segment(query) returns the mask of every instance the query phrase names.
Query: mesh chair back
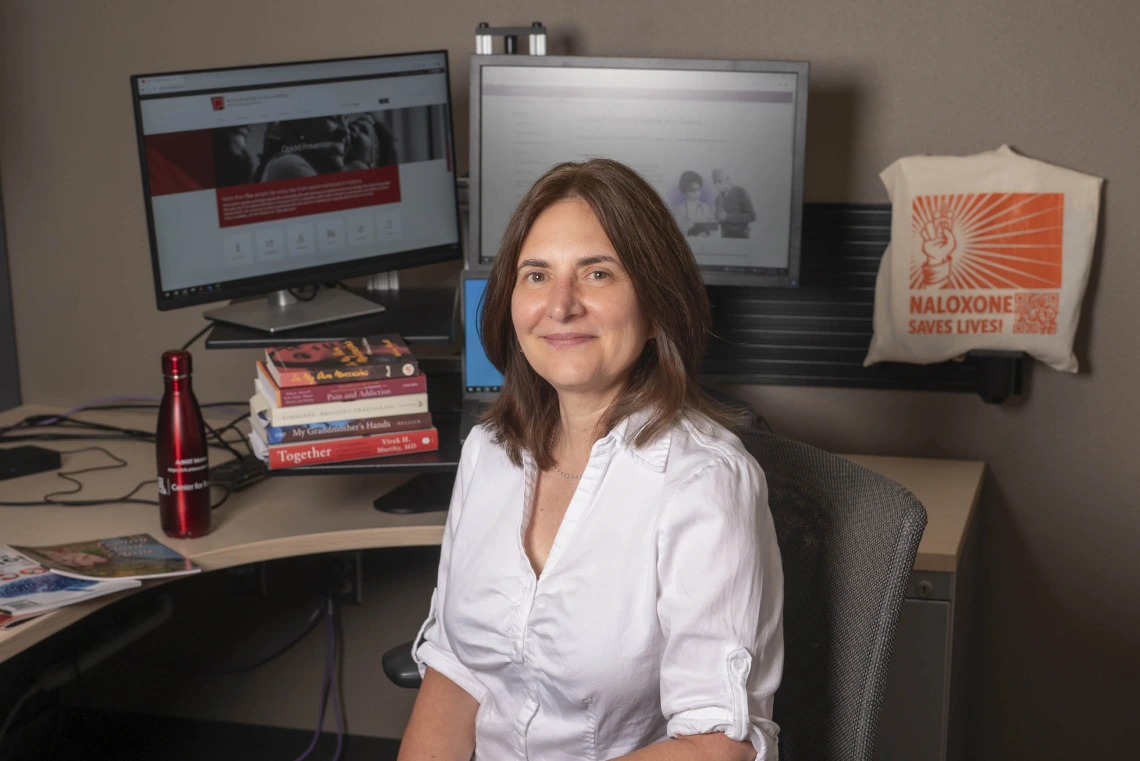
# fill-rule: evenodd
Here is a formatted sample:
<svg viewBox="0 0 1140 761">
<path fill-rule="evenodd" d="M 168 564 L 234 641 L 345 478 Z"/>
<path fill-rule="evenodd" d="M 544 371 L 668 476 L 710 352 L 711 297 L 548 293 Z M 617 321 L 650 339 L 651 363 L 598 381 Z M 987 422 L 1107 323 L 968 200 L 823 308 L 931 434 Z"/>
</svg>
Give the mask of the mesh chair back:
<svg viewBox="0 0 1140 761">
<path fill-rule="evenodd" d="M 737 433 L 765 472 L 785 577 L 784 637 L 785 666 L 782 684 L 775 697 L 774 720 L 780 725 L 780 761 L 866 761 L 872 758 L 877 724 L 896 626 L 918 545 L 927 521 L 924 507 L 909 491 L 890 479 L 823 450 L 764 431 L 742 430 Z"/>
</svg>

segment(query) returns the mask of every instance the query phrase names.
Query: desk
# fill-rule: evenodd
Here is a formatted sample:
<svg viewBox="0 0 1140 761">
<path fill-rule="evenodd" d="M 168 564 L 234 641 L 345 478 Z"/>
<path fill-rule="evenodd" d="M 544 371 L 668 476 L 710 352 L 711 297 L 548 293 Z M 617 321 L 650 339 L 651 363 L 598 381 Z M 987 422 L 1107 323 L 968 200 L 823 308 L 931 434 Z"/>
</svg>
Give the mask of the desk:
<svg viewBox="0 0 1140 761">
<path fill-rule="evenodd" d="M 899 621 L 883 703 L 875 754 L 876 761 L 943 761 L 964 758 L 967 646 L 976 566 L 974 559 L 977 533 L 975 515 L 985 471 L 983 462 L 848 455 L 849 459 L 893 479 L 911 490 L 928 511 L 928 522 L 917 555 Z"/>
<path fill-rule="evenodd" d="M 445 512 L 402 516 L 383 513 L 372 508 L 372 500 L 408 479 L 408 475 L 361 475 L 350 478 L 315 476 L 303 478 L 272 478 L 233 495 L 214 514 L 213 532 L 203 538 L 174 540 L 162 534 L 156 506 L 129 504 L 84 508 L 52 507 L 0 508 L 0 543 L 39 545 L 147 532 L 197 562 L 206 572 L 272 559 L 343 550 L 440 544 Z M 139 482 L 155 477 L 154 445 L 142 442 L 96 442 L 129 461 L 126 468 L 79 476 L 86 485 L 82 497 L 86 499 L 120 495 Z M 133 591 L 128 591 L 64 608 L 0 633 L 0 662 Z M 65 485 L 51 472 L 0 482 L 3 501 L 34 500 Z M 84 412 L 82 418 L 145 429 L 154 427 L 154 412 Z M 29 415 L 63 411 L 55 407 L 25 406 L 0 414 L 0 425 L 9 425 Z M 108 458 L 97 451 L 63 457 L 65 470 L 77 463 L 100 464 Z M 62 451 L 82 448 L 85 442 L 68 441 L 43 444 Z M 230 455 L 215 448 L 211 456 L 223 462 Z"/>
<path fill-rule="evenodd" d="M 161 534 L 156 506 L 122 504 L 91 508 L 0 508 L 0 543 L 36 545 L 148 532 L 194 560 L 207 572 L 272 559 L 343 550 L 440 544 L 445 512 L 395 516 L 372 509 L 372 500 L 408 479 L 406 475 L 275 477 L 233 495 L 214 515 L 214 530 L 204 538 L 177 541 Z M 919 549 L 899 629 L 880 731 L 881 758 L 942 759 L 953 728 L 951 703 L 961 691 L 957 671 L 963 659 L 950 657 L 960 650 L 966 610 L 965 593 L 968 539 L 985 466 L 981 462 L 853 455 L 848 458 L 901 483 L 920 499 L 928 511 L 928 525 Z M 139 442 L 103 442 L 130 463 L 123 469 L 84 475 L 84 498 L 121 494 L 136 483 L 154 477 L 153 445 Z M 0 634 L 0 662 L 133 591 L 127 591 L 53 612 Z M 2 483 L 3 500 L 33 500 L 61 486 L 53 473 L 46 473 Z M 154 426 L 153 412 L 84 412 L 85 419 L 143 428 Z M 25 406 L 0 414 L 0 426 L 27 416 L 61 411 L 51 407 Z M 65 467 L 99 460 L 99 452 L 65 457 Z M 62 451 L 84 447 L 82 441 L 46 444 Z M 926 752 L 903 755 L 901 748 L 912 749 L 917 742 Z M 225 459 L 230 455 L 215 449 L 213 456 Z"/>
</svg>

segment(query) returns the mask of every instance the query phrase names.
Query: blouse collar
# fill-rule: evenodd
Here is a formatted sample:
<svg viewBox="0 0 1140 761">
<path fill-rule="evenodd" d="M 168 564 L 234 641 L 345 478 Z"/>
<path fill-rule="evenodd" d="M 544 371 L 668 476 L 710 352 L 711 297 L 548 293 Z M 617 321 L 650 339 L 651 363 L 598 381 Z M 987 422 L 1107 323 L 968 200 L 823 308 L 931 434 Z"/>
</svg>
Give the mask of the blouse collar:
<svg viewBox="0 0 1140 761">
<path fill-rule="evenodd" d="M 637 434 L 653 415 L 651 410 L 640 410 L 622 419 L 603 440 L 612 438 L 626 447 L 634 458 L 643 465 L 657 472 L 665 472 L 671 440 L 671 430 L 667 429 L 642 447 L 635 446 L 634 441 Z"/>
</svg>

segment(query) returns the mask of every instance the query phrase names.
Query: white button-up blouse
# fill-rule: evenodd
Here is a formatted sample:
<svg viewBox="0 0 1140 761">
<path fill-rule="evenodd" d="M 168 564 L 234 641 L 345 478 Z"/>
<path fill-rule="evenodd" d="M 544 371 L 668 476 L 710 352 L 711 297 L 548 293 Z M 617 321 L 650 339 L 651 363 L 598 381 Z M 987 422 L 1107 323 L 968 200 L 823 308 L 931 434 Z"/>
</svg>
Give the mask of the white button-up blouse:
<svg viewBox="0 0 1140 761">
<path fill-rule="evenodd" d="M 422 673 L 430 666 L 476 698 L 476 760 L 603 761 L 671 737 L 716 732 L 753 743 L 758 761 L 776 761 L 778 727 L 771 721 L 773 698 L 783 672 L 782 571 L 762 470 L 734 434 L 713 423 L 680 422 L 642 449 L 631 442 L 646 416 L 636 415 L 596 442 L 538 579 L 522 544 L 537 481 L 537 466 L 529 456 L 518 469 L 480 426 L 465 441 L 442 544 L 437 587 L 412 651 Z"/>
</svg>

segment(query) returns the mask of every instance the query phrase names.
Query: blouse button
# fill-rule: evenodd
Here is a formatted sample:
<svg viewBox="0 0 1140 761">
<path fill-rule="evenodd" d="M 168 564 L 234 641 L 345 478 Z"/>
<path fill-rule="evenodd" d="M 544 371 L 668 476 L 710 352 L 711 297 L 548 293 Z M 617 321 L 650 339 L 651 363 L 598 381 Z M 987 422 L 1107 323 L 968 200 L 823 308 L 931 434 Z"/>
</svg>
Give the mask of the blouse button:
<svg viewBox="0 0 1140 761">
<path fill-rule="evenodd" d="M 741 672 L 745 670 L 747 665 L 745 660 L 742 658 L 735 658 L 732 664 L 736 671 Z"/>
</svg>

